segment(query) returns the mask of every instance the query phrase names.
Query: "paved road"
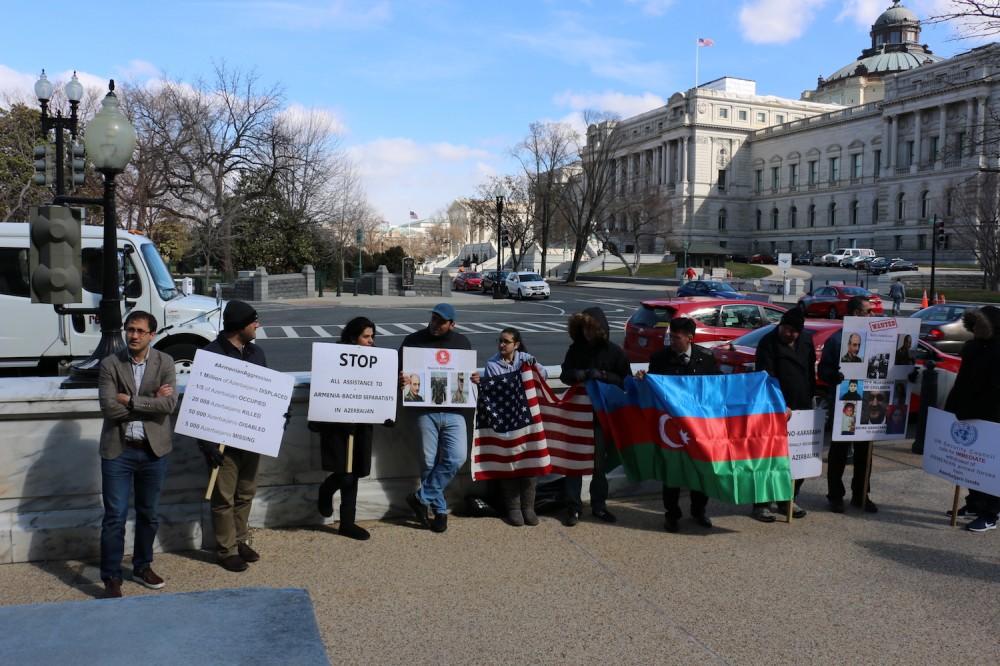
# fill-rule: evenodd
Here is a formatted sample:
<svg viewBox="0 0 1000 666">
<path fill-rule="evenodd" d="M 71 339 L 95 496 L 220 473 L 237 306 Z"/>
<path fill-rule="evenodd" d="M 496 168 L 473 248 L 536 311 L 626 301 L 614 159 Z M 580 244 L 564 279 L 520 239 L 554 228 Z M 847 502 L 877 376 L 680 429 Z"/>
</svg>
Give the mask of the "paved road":
<svg viewBox="0 0 1000 666">
<path fill-rule="evenodd" d="M 642 299 L 666 295 L 662 287 L 647 290 L 553 286 L 553 296 L 547 301 L 519 302 L 507 299 L 496 301 L 485 295 L 470 295 L 455 303 L 459 330 L 469 337 L 481 363 L 496 351 L 496 339 L 500 330 L 507 326 L 519 327 L 531 352 L 544 364 L 560 364 L 569 343 L 565 322 L 570 314 L 595 305 L 604 308 L 612 328 L 612 339 L 621 344 L 625 323 Z M 426 305 L 354 306 L 345 298 L 337 306 L 266 303 L 258 307 L 263 325 L 258 334 L 259 343 L 266 353 L 271 367 L 283 371 L 306 371 L 310 369 L 311 346 L 312 342 L 331 342 L 338 340 L 344 324 L 355 316 L 364 315 L 375 321 L 378 327 L 377 345 L 384 347 L 398 348 L 404 336 L 427 325 L 430 307 Z"/>
</svg>

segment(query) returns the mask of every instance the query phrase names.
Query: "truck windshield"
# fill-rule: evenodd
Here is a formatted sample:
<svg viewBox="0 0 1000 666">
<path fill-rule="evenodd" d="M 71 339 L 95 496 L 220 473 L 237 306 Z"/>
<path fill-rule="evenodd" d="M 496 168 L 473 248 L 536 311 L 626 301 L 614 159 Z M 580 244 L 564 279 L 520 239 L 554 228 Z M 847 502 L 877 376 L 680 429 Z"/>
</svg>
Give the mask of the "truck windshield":
<svg viewBox="0 0 1000 666">
<path fill-rule="evenodd" d="M 167 268 L 155 247 L 153 243 L 141 243 L 140 251 L 147 265 L 154 284 L 161 298 L 165 301 L 175 298 L 179 293 Z"/>
</svg>

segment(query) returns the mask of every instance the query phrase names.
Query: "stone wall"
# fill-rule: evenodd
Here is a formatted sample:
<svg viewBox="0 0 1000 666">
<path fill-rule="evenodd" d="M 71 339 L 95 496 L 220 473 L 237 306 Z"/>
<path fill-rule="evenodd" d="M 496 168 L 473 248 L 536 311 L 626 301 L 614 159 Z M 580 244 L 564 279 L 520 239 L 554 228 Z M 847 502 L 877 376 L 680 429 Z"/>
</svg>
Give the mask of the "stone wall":
<svg viewBox="0 0 1000 666">
<path fill-rule="evenodd" d="M 402 284 L 402 275 L 390 273 L 385 266 L 381 266 L 375 273 L 364 273 L 361 278 L 358 289 L 359 294 L 387 296 L 406 296 Z M 440 273 L 433 275 L 415 275 L 415 283 L 410 295 L 425 296 L 450 296 L 452 276 L 445 270 Z M 353 293 L 355 278 L 349 278 L 344 281 L 343 293 Z"/>
<path fill-rule="evenodd" d="M 237 299 L 247 301 L 275 300 L 312 297 L 316 296 L 315 279 L 315 271 L 311 265 L 305 265 L 301 273 L 277 275 L 269 275 L 264 267 L 259 267 L 254 271 L 241 271 L 241 275 L 233 283 L 222 284 L 222 296 L 226 299 Z"/>
</svg>

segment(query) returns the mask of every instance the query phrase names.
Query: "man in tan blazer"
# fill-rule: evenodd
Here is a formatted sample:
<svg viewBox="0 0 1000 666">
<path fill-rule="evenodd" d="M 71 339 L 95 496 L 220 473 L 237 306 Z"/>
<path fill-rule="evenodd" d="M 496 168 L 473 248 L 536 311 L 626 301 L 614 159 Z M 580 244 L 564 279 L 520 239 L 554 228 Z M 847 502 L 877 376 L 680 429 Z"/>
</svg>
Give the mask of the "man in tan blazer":
<svg viewBox="0 0 1000 666">
<path fill-rule="evenodd" d="M 153 542 L 158 528 L 157 507 L 167 468 L 167 455 L 172 449 L 172 426 L 170 417 L 177 403 L 174 362 L 171 357 L 150 347 L 158 325 L 155 316 L 133 309 L 124 322 L 127 350 L 102 359 L 99 375 L 99 401 L 104 418 L 100 446 L 104 515 L 101 532 L 101 575 L 107 597 L 121 597 L 125 526 L 128 510 L 130 490 L 134 487 L 136 522 L 132 564 L 134 581 L 152 589 L 161 589 L 166 583 L 151 569 Z"/>
</svg>

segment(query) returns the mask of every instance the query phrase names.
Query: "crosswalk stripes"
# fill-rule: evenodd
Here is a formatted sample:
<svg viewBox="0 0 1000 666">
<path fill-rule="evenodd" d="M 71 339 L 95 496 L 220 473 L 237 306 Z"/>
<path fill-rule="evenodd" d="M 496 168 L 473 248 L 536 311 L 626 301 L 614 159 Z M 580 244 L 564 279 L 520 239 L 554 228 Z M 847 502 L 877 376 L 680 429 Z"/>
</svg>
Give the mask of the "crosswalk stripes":
<svg viewBox="0 0 1000 666">
<path fill-rule="evenodd" d="M 408 325 L 402 324 L 393 324 L 394 326 L 403 330 L 408 334 L 415 332 L 420 328 L 414 328 Z"/>
<path fill-rule="evenodd" d="M 514 323 L 502 322 L 461 322 L 458 328 L 459 332 L 468 335 L 495 335 L 505 328 L 512 327 L 527 333 L 566 333 L 566 318 L 543 321 L 527 321 Z M 343 324 L 329 324 L 315 325 L 301 324 L 299 325 L 285 325 L 265 326 L 258 329 L 256 337 L 260 340 L 323 339 L 338 338 Z M 426 325 L 421 323 L 378 323 L 378 337 L 402 337 L 422 329 Z M 611 318 L 608 323 L 614 331 L 624 330 L 626 319 L 618 318 Z"/>
</svg>

